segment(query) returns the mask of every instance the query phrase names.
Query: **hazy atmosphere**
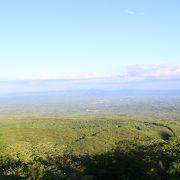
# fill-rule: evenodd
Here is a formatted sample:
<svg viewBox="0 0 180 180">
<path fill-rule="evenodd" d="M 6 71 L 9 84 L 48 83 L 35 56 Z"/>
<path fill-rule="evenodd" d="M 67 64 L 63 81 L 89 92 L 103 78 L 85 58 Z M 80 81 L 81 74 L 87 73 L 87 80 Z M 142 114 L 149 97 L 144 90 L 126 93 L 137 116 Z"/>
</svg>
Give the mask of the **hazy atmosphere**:
<svg viewBox="0 0 180 180">
<path fill-rule="evenodd" d="M 180 0 L 5 0 L 0 2 L 0 180 L 59 180 L 180 180 Z"/>
<path fill-rule="evenodd" d="M 180 36 L 179 10 L 180 2 L 177 0 L 142 1 L 144 0 L 130 1 L 107 0 L 89 1 L 74 1 L 70 0 L 64 1 L 41 1 L 43 0 L 26 2 L 19 0 L 15 1 L 4 1 L 0 3 L 0 76 L 0 92 L 56 90 L 85 89 L 180 89 L 180 54 L 179 48 Z"/>
</svg>

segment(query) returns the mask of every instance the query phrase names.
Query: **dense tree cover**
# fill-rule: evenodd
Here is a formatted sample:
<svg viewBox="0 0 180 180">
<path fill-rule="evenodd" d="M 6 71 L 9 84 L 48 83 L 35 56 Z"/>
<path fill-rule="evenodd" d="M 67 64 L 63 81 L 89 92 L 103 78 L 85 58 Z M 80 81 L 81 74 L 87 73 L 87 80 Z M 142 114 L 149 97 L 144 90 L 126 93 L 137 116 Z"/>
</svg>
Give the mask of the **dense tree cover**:
<svg viewBox="0 0 180 180">
<path fill-rule="evenodd" d="M 103 96 L 99 94 L 92 97 L 86 94 L 77 101 L 66 96 L 62 98 L 58 96 L 47 95 L 38 96 L 30 96 L 14 97 L 7 102 L 7 98 L 1 99 L 0 110 L 0 179 L 49 179 L 82 180 L 142 180 L 180 180 L 180 98 L 174 97 L 136 97 L 122 97 L 117 95 Z"/>
<path fill-rule="evenodd" d="M 0 164 L 0 169 L 1 179 L 8 177 L 13 179 L 17 178 L 18 179 L 24 178 L 35 179 L 80 179 L 84 180 L 97 179 L 118 179 L 122 180 L 131 179 L 180 179 L 180 138 L 173 138 L 167 141 L 154 140 L 150 139 L 146 142 L 125 141 L 127 142 L 120 141 L 114 149 L 105 153 L 92 155 L 87 154 L 85 155 L 74 155 L 66 152 L 66 151 L 63 147 L 59 149 L 50 145 L 51 144 L 45 146 L 42 144 L 38 146 L 29 148 L 30 147 L 23 148 L 19 146 L 4 149 L 1 153 Z"/>
</svg>

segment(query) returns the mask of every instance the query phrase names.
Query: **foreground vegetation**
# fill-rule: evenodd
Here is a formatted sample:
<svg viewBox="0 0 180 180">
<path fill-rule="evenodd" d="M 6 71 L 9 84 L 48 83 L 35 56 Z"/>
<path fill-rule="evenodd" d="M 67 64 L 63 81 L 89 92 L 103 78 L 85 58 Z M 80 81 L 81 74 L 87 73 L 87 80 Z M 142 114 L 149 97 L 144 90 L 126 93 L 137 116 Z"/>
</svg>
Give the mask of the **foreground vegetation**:
<svg viewBox="0 0 180 180">
<path fill-rule="evenodd" d="M 16 106 L 10 104 L 0 108 L 0 179 L 50 179 L 85 180 L 107 180 L 112 179 L 116 180 L 147 179 L 164 180 L 162 179 L 173 180 L 180 179 L 180 101 L 176 98 L 167 101 L 150 99 L 148 102 L 141 99 L 131 101 L 123 99 L 123 102 L 115 100 L 111 102 L 108 99 L 95 101 L 93 96 L 93 104 L 91 101 L 76 103 L 72 102 L 71 106 L 67 103 L 59 105 L 53 102 L 43 102 L 28 105 L 27 100 L 25 104 L 21 103 Z"/>
<path fill-rule="evenodd" d="M 178 179 L 180 174 L 180 154 L 179 121 L 171 121 L 171 122 L 156 120 L 156 123 L 142 119 L 137 120 L 126 116 L 114 115 L 99 115 L 95 115 L 66 117 L 58 119 L 40 118 L 23 118 L 12 120 L 1 121 L 0 172 L 2 178 L 47 179 L 124 179 Z"/>
<path fill-rule="evenodd" d="M 0 162 L 1 174 L 0 178 L 11 177 L 12 179 L 16 178 L 35 179 L 102 179 L 178 179 L 180 174 L 180 141 L 176 138 L 166 142 L 149 140 L 148 142 L 144 144 L 132 142 L 120 142 L 115 149 L 105 153 L 93 155 L 76 155 L 67 153 L 55 147 L 44 145 L 29 148 L 14 146 L 5 151 L 1 156 Z"/>
</svg>

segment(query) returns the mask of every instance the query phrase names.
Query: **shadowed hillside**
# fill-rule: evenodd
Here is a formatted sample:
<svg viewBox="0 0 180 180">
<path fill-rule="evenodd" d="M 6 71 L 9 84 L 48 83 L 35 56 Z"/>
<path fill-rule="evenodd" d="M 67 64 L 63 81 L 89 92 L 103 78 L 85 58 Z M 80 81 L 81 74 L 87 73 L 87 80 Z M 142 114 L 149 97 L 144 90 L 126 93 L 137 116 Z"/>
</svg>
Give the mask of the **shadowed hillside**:
<svg viewBox="0 0 180 180">
<path fill-rule="evenodd" d="M 0 170 L 1 178 L 8 179 L 47 179 L 88 180 L 94 179 L 95 180 L 107 180 L 111 179 L 120 180 L 124 180 L 128 179 L 130 180 L 137 179 L 170 180 L 180 179 L 180 141 L 177 139 L 172 139 L 168 142 L 149 140 L 149 143 L 144 144 L 133 142 L 119 142 L 115 149 L 105 153 L 94 155 L 78 155 L 68 154 L 60 155 L 58 151 L 53 151 L 51 146 L 51 152 L 48 153 L 38 154 L 38 149 L 34 149 L 29 152 L 26 152 L 21 149 L 17 153 L 11 154 L 1 157 L 0 162 Z"/>
</svg>

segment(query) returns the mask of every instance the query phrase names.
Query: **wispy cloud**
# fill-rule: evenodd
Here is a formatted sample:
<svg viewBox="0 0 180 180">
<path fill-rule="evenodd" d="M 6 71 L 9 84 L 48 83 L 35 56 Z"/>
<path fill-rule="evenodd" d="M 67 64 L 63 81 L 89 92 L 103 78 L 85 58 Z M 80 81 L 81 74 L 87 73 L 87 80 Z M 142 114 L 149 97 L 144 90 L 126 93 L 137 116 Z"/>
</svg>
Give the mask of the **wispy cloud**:
<svg viewBox="0 0 180 180">
<path fill-rule="evenodd" d="M 112 76 L 110 75 L 104 75 L 93 72 L 94 73 L 80 73 L 82 74 L 76 73 L 53 73 L 39 74 L 29 75 L 21 77 L 22 76 L 11 78 L 7 78 L 3 79 L 5 78 L 0 79 L 1 80 L 66 80 L 64 81 L 73 80 L 83 80 L 100 79 L 109 78 Z"/>
<path fill-rule="evenodd" d="M 162 64 L 139 64 L 135 65 L 129 65 L 122 67 L 121 68 L 122 72 L 118 72 L 120 73 L 115 75 L 111 74 L 100 74 L 95 72 L 89 73 L 56 73 L 36 74 L 27 76 L 10 78 L 12 79 L 9 80 L 99 80 L 106 79 L 104 80 L 111 79 L 122 78 L 127 81 L 132 80 L 139 80 L 149 78 L 153 78 L 166 79 L 174 77 L 180 77 L 180 65 Z"/>
<path fill-rule="evenodd" d="M 107 90 L 116 89 L 114 90 L 123 89 L 146 89 L 150 90 L 155 89 L 180 89 L 180 65 L 156 64 L 143 64 L 139 65 L 129 65 L 124 67 L 123 75 L 120 71 L 119 75 L 111 75 L 94 73 L 74 74 L 49 74 L 39 75 L 13 79 L 17 81 L 0 81 L 0 92 L 29 91 L 40 91 L 63 90 L 86 89 L 100 89 Z"/>
<path fill-rule="evenodd" d="M 125 14 L 132 15 L 144 15 L 144 12 L 139 12 L 129 9 L 125 9 L 124 12 Z"/>
<path fill-rule="evenodd" d="M 150 89 L 148 90 L 157 89 L 165 90 L 170 89 L 180 89 L 180 65 L 157 64 L 145 64 L 143 65 L 129 65 L 125 67 L 126 71 L 126 74 L 122 76 L 119 76 L 119 82 L 124 82 L 124 84 L 126 84 L 125 88 L 130 89 Z"/>
<path fill-rule="evenodd" d="M 127 76 L 130 76 L 142 78 L 154 77 L 155 78 L 166 79 L 174 77 L 180 77 L 180 65 L 176 65 L 160 64 L 144 64 L 142 65 L 130 65 L 125 67 L 127 72 Z"/>
<path fill-rule="evenodd" d="M 134 15 L 135 13 L 135 12 L 129 9 L 125 9 L 124 12 L 125 13 L 130 15 Z"/>
</svg>

